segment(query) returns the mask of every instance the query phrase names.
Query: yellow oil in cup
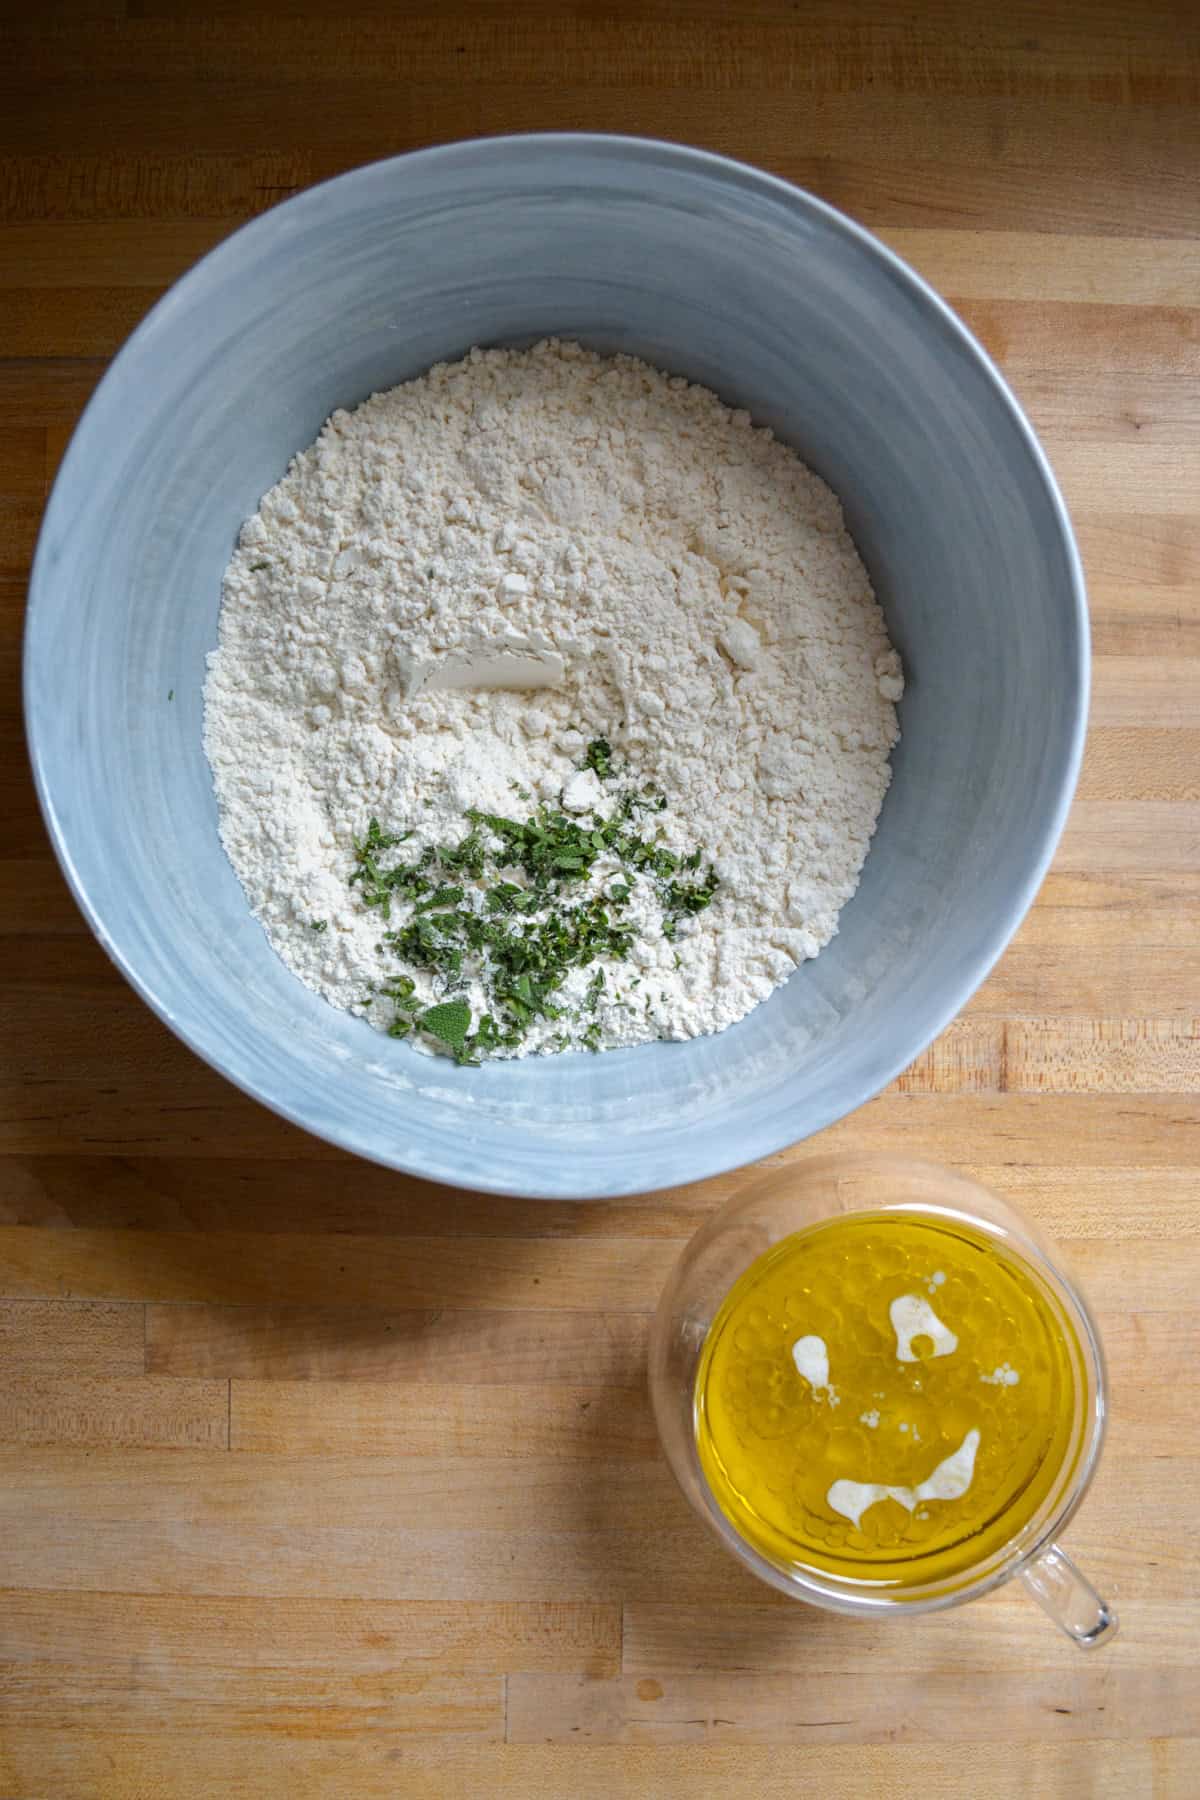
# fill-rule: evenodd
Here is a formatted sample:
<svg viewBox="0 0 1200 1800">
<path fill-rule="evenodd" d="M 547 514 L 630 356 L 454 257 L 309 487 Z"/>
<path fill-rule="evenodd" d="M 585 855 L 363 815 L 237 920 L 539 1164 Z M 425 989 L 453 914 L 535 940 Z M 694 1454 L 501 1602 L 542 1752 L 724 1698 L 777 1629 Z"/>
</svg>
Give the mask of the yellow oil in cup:
<svg viewBox="0 0 1200 1800">
<path fill-rule="evenodd" d="M 697 1366 L 694 1395 L 697 1454 L 712 1494 L 736 1532 L 770 1559 L 813 1574 L 895 1589 L 967 1577 L 1028 1525 L 1079 1456 L 1079 1337 L 1037 1270 L 994 1237 L 963 1222 L 903 1210 L 847 1214 L 786 1236 L 743 1271 L 712 1319 Z"/>
</svg>

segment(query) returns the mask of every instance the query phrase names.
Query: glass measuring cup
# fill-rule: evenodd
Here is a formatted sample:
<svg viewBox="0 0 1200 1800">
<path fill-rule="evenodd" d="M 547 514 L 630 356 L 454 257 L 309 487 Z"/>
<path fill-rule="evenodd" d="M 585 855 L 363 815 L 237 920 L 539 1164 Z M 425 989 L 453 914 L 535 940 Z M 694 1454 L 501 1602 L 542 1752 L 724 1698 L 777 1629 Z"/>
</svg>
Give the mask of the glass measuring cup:
<svg viewBox="0 0 1200 1800">
<path fill-rule="evenodd" d="M 649 1352 L 650 1389 L 659 1435 L 671 1467 L 688 1501 L 730 1551 L 760 1578 L 795 1598 L 842 1613 L 865 1616 L 908 1616 L 963 1603 L 1018 1575 L 1052 1619 L 1082 1648 L 1096 1647 L 1117 1631 L 1117 1616 L 1055 1542 L 1084 1497 L 1100 1454 L 1106 1409 L 1104 1364 L 1096 1327 L 1081 1296 L 1031 1226 L 1011 1205 L 969 1179 L 942 1168 L 900 1158 L 839 1155 L 781 1168 L 764 1176 L 726 1204 L 690 1241 L 666 1285 L 654 1319 Z M 1073 1420 L 1068 1450 L 1040 1506 L 1008 1541 L 961 1574 L 895 1589 L 853 1581 L 774 1559 L 744 1538 L 719 1506 L 702 1471 L 696 1445 L 695 1390 L 701 1351 L 714 1316 L 737 1279 L 772 1246 L 806 1228 L 848 1214 L 896 1210 L 966 1224 L 1005 1247 L 1051 1294 L 1072 1327 Z"/>
</svg>

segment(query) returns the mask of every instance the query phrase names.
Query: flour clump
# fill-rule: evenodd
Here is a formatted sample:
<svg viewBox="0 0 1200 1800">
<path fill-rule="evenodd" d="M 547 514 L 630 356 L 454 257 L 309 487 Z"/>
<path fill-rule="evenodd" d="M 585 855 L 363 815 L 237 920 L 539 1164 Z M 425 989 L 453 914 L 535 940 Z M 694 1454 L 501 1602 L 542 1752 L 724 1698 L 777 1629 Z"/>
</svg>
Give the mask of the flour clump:
<svg viewBox="0 0 1200 1800">
<path fill-rule="evenodd" d="M 204 725 L 225 848 L 256 915 L 288 967 L 333 1004 L 458 1060 L 696 1036 L 734 1024 L 828 941 L 856 885 L 888 783 L 904 675 L 835 497 L 788 447 L 707 391 L 627 357 L 603 358 L 569 342 L 547 341 L 528 351 L 483 350 L 333 416 L 243 527 L 224 580 L 218 647 L 210 656 Z"/>
</svg>

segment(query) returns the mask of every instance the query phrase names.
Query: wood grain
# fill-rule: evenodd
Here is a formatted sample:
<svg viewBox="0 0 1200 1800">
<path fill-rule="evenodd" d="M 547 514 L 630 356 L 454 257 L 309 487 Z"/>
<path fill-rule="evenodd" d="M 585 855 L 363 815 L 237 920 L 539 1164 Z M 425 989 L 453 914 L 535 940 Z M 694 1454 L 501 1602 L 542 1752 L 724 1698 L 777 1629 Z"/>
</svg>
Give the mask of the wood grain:
<svg viewBox="0 0 1200 1800">
<path fill-rule="evenodd" d="M 396 1382 L 442 1387 L 457 1380 L 480 1386 L 567 1385 L 600 1384 L 613 1389 L 643 1385 L 647 1326 L 645 1314 L 522 1311 L 506 1313 L 439 1308 L 403 1313 L 376 1310 L 360 1303 L 335 1309 L 242 1305 L 152 1305 L 146 1308 L 147 1368 L 172 1376 Z"/>
<path fill-rule="evenodd" d="M 1010 1744 L 847 1746 L 724 1745 L 718 1742 L 657 1749 L 645 1746 L 469 1746 L 405 1737 L 399 1724 L 392 1741 L 358 1735 L 286 1736 L 270 1728 L 237 1734 L 190 1724 L 174 1733 L 99 1728 L 65 1732 L 57 1722 L 50 1726 L 13 1728 L 0 1746 L 0 1776 L 18 1791 L 103 1793 L 106 1800 L 132 1800 L 168 1793 L 186 1800 L 205 1800 L 234 1784 L 240 1800 L 265 1800 L 282 1793 L 294 1800 L 331 1793 L 402 1792 L 408 1800 L 445 1800 L 445 1795 L 488 1795 L 493 1800 L 560 1800 L 564 1794 L 653 1794 L 656 1800 L 694 1800 L 695 1795 L 751 1793 L 763 1800 L 795 1800 L 797 1786 L 819 1792 L 823 1800 L 861 1800 L 864 1793 L 920 1795 L 927 1800 L 959 1800 L 964 1791 L 1010 1800 L 1027 1800 L 1031 1793 L 1070 1800 L 1128 1800 L 1129 1794 L 1189 1793 L 1197 1765 L 1198 1739 L 1054 1741 L 1045 1727 L 1018 1761 Z"/>
<path fill-rule="evenodd" d="M 48 1373 L 60 1372 L 74 1377 L 140 1375 L 145 1369 L 145 1307 L 137 1304 L 32 1300 L 0 1304 L 0 1359 L 5 1374 L 27 1373 L 31 1380 Z"/>
<path fill-rule="evenodd" d="M 250 1678 L 261 1660 L 265 1640 L 274 1646 L 273 1674 L 309 1680 L 317 1700 L 323 1683 L 343 1683 L 351 1693 L 358 1681 L 399 1676 L 419 1695 L 421 1676 L 569 1670 L 595 1678 L 611 1677 L 619 1671 L 622 1624 L 619 1608 L 611 1604 L 459 1604 L 297 1600 L 189 1599 L 161 1596 L 24 1592 L 5 1606 L 9 1650 L 28 1671 L 42 1670 L 60 1660 L 74 1668 L 74 1679 L 95 1689 L 96 1701 L 113 1698 L 106 1645 L 116 1640 L 148 1669 L 157 1665 L 195 1684 L 193 1697 L 238 1713 L 259 1707 Z"/>
<path fill-rule="evenodd" d="M 995 1741 L 995 1707 L 1021 1735 L 1035 1736 L 1048 1716 L 1059 1715 L 1059 1738 L 1121 1739 L 1143 1731 L 1155 1737 L 1200 1729 L 1200 1698 L 1191 1671 L 1183 1669 L 1110 1668 L 1101 1684 L 1076 1671 L 1061 1669 L 987 1673 L 988 1705 L 980 1706 L 980 1675 L 974 1671 L 920 1669 L 885 1675 L 874 1669 L 805 1675 L 802 1687 L 791 1676 L 747 1676 L 740 1672 L 686 1674 L 665 1680 L 626 1677 L 594 1683 L 569 1675 L 513 1675 L 506 1690 L 509 1743 L 578 1743 L 671 1745 L 720 1740 L 722 1744 L 895 1744 L 911 1742 Z"/>
<path fill-rule="evenodd" d="M 773 1605 L 732 1603 L 718 1610 L 675 1603 L 627 1605 L 624 1615 L 622 1673 L 641 1680 L 699 1673 L 741 1672 L 754 1678 L 824 1676 L 865 1667 L 884 1678 L 901 1673 L 958 1671 L 980 1678 L 1017 1675 L 1025 1671 L 1048 1668 L 1075 1677 L 1090 1668 L 1063 1661 L 1018 1592 L 1002 1590 L 986 1598 L 987 1633 L 980 1635 L 973 1614 L 950 1611 L 926 1616 L 905 1633 L 892 1632 L 885 1621 L 874 1625 L 825 1613 L 813 1621 Z M 1126 1597 L 1124 1613 L 1132 1632 L 1112 1645 L 1115 1664 L 1184 1670 L 1193 1659 L 1179 1635 L 1179 1622 L 1187 1599 Z"/>
<path fill-rule="evenodd" d="M 37 1377 L 24 1373 L 18 1378 L 0 1376 L 0 1444 L 149 1447 L 184 1446 L 229 1448 L 229 1385 L 219 1380 L 160 1381 L 141 1376 L 120 1378 L 64 1376 Z"/>
<path fill-rule="evenodd" d="M 190 1233 L 61 1231 L 0 1227 L 0 1262 L 10 1295 L 29 1299 L 57 1291 L 98 1299 L 118 1290 L 150 1303 L 208 1303 L 221 1293 L 234 1301 L 233 1314 L 267 1305 L 268 1316 L 290 1332 L 293 1306 L 312 1315 L 314 1296 L 323 1295 L 342 1316 L 341 1335 L 355 1341 L 355 1313 L 369 1330 L 405 1334 L 406 1318 L 386 1311 L 394 1299 L 392 1277 L 404 1285 L 417 1320 L 407 1319 L 408 1333 L 429 1326 L 468 1345 L 472 1361 L 488 1356 L 488 1334 L 499 1312 L 517 1315 L 512 1337 L 519 1344 L 522 1317 L 542 1312 L 566 1318 L 560 1335 L 599 1345 L 609 1333 L 594 1309 L 607 1289 L 614 1316 L 645 1314 L 652 1308 L 678 1255 L 678 1246 L 658 1238 L 569 1242 L 545 1238 L 446 1238 L 444 1263 L 424 1238 L 351 1240 L 331 1246 L 328 1239 L 275 1234 L 263 1243 L 244 1233 L 225 1233 L 217 1250 L 209 1238 Z M 1125 1236 L 1075 1240 L 1072 1257 L 1100 1274 L 1120 1270 L 1129 1305 L 1146 1304 L 1145 1295 L 1175 1304 L 1195 1272 L 1181 1255 L 1172 1266 L 1160 1245 Z M 1159 1141 L 1168 1136 L 1170 1101 L 1161 1102 Z M 1140 1104 L 1122 1102 L 1109 1110 L 1140 1112 Z M 215 1265 L 221 1249 L 231 1261 L 228 1270 Z M 614 1327 L 613 1341 L 623 1349 L 626 1334 Z M 239 1317 L 225 1319 L 236 1335 L 241 1329 Z M 928 1103 L 943 1108 L 950 1096 L 938 1096 Z M 912 1118 L 929 1109 L 922 1097 Z M 491 1270 L 497 1271 L 494 1292 L 487 1285 Z"/>
<path fill-rule="evenodd" d="M 0 20 L 0 1339 L 0 1792 L 6 1800 L 167 1796 L 675 1797 L 1141 1797 L 1187 1800 L 1200 1789 L 1195 1503 L 1200 1435 L 1200 15 L 1169 0 L 826 0 L 682 1 L 427 0 L 68 0 Z M 1078 1658 L 1013 1587 L 901 1630 L 800 1609 L 750 1579 L 689 1514 L 660 1461 L 643 1377 L 650 1312 L 681 1244 L 748 1176 L 583 1207 L 456 1193 L 359 1164 L 265 1113 L 202 1066 L 135 1000 L 91 938 L 51 856 L 24 762 L 18 644 L 40 510 L 77 418 L 123 337 L 180 273 L 240 224 L 305 186 L 377 156 L 475 133 L 582 126 L 672 136 L 745 158 L 811 188 L 874 228 L 954 304 L 1008 374 L 1044 441 L 1076 523 L 1088 576 L 1095 651 L 1092 727 L 1076 805 L 1050 877 L 1015 942 L 961 1016 L 882 1096 L 776 1166 L 842 1148 L 920 1151 L 1009 1194 L 1061 1243 L 1094 1301 L 1113 1387 L 1110 1448 L 1067 1541 L 1121 1607 L 1124 1634 L 1097 1658 Z"/>
<path fill-rule="evenodd" d="M 230 1383 L 231 1447 L 240 1452 L 268 1452 L 322 1456 L 340 1452 L 357 1456 L 480 1456 L 524 1461 L 528 1457 L 598 1458 L 604 1461 L 656 1458 L 657 1436 L 642 1385 L 623 1387 L 618 1383 L 584 1388 L 542 1380 L 528 1384 L 476 1383 L 399 1386 L 393 1381 L 325 1380 L 316 1392 L 309 1383 L 267 1379 L 239 1379 Z"/>
</svg>

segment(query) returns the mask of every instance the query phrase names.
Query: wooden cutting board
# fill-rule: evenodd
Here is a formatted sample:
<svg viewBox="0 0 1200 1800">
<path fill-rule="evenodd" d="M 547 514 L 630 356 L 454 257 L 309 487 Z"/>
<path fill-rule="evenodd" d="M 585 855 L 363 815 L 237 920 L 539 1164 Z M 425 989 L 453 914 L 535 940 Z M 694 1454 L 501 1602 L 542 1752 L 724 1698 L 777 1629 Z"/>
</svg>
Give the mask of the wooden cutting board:
<svg viewBox="0 0 1200 1800">
<path fill-rule="evenodd" d="M 0 1225 L 0 1787 L 3 1796 L 553 1796 L 1190 1795 L 1200 1792 L 1197 1507 L 1200 1472 L 1200 1056 L 1200 41 L 1191 7 L 1118 0 L 958 4 L 473 0 L 445 5 L 323 0 L 65 0 L 45 9 L 5 7 L 0 79 Z M 679 137 L 757 162 L 818 192 L 874 228 L 949 297 L 1003 365 L 1042 433 L 1073 509 L 1091 585 L 1096 657 L 1092 730 L 1079 796 L 1051 877 L 1017 941 L 959 1021 L 891 1090 L 807 1148 L 896 1147 L 968 1168 L 1020 1202 L 1068 1247 L 1107 1331 L 1115 1410 L 1107 1461 L 1067 1543 L 1121 1607 L 1123 1637 L 1088 1661 L 1013 1591 L 930 1622 L 879 1630 L 785 1604 L 725 1560 L 678 1500 L 656 1449 L 642 1384 L 647 1316 L 682 1242 L 737 1180 L 579 1209 L 457 1195 L 352 1162 L 264 1113 L 191 1057 L 124 987 L 82 925 L 51 859 L 23 762 L 16 669 L 26 577 L 45 492 L 76 417 L 113 351 L 163 288 L 234 226 L 310 182 L 390 151 L 482 131 L 581 126 Z"/>
</svg>

